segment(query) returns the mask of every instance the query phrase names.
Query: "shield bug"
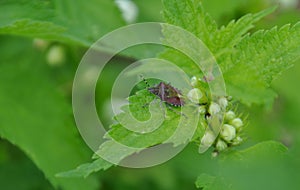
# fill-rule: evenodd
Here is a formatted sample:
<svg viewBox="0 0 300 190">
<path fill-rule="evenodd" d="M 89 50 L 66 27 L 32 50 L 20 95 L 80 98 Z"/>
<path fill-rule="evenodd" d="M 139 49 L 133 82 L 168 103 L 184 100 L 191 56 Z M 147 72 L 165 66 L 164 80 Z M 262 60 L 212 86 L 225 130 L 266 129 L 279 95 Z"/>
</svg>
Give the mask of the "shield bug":
<svg viewBox="0 0 300 190">
<path fill-rule="evenodd" d="M 177 89 L 169 84 L 165 83 L 166 82 L 161 82 L 157 85 L 151 88 L 147 81 L 143 78 L 142 78 L 147 85 L 148 87 L 148 91 L 153 94 L 159 97 L 162 101 L 167 103 L 168 104 L 176 107 L 180 107 L 184 105 L 185 103 L 182 97 L 182 93 Z"/>
</svg>

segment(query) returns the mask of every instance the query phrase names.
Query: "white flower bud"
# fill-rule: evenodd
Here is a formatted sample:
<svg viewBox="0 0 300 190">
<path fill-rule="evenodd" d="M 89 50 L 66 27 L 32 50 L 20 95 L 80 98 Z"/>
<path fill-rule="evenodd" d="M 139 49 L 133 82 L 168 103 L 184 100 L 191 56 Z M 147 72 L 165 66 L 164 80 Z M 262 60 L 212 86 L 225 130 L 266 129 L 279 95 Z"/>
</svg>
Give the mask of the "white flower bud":
<svg viewBox="0 0 300 190">
<path fill-rule="evenodd" d="M 228 147 L 227 143 L 220 139 L 219 139 L 216 144 L 216 148 L 218 152 L 219 150 L 219 152 L 224 150 Z"/>
<path fill-rule="evenodd" d="M 239 136 L 237 136 L 237 137 L 233 139 L 232 144 L 233 145 L 237 145 L 242 144 L 240 143 L 244 140 Z"/>
<path fill-rule="evenodd" d="M 218 111 L 219 113 L 221 109 L 220 106 L 216 103 L 212 102 L 209 108 L 209 113 L 213 115 L 218 113 Z"/>
<path fill-rule="evenodd" d="M 234 119 L 229 123 L 232 125 L 237 129 L 239 129 L 243 126 L 243 122 L 240 118 L 236 118 Z"/>
<path fill-rule="evenodd" d="M 121 11 L 124 19 L 127 23 L 132 23 L 136 21 L 138 14 L 138 9 L 137 5 L 133 2 L 129 0 L 116 0 L 115 2 L 118 7 Z"/>
<path fill-rule="evenodd" d="M 198 82 L 198 81 L 197 77 L 193 76 L 190 81 L 190 82 L 193 87 L 197 86 Z"/>
<path fill-rule="evenodd" d="M 47 55 L 47 60 L 50 65 L 54 65 L 53 66 L 62 64 L 65 60 L 65 49 L 61 46 L 59 45 L 55 45 L 53 46 L 48 50 Z"/>
<path fill-rule="evenodd" d="M 219 153 L 215 151 L 213 152 L 212 152 L 211 156 L 215 158 L 216 157 L 217 157 Z"/>
<path fill-rule="evenodd" d="M 236 130 L 233 126 L 226 124 L 224 124 L 221 130 L 220 134 L 223 139 L 228 142 L 229 142 L 235 138 L 236 134 Z"/>
<path fill-rule="evenodd" d="M 211 146 L 213 143 L 215 139 L 215 136 L 212 132 L 208 131 L 204 134 L 204 135 L 201 140 L 201 144 L 205 146 Z"/>
<path fill-rule="evenodd" d="M 194 103 L 199 103 L 199 101 L 203 96 L 202 92 L 199 90 L 201 89 L 195 88 L 191 90 L 190 90 L 187 95 L 188 99 Z"/>
<path fill-rule="evenodd" d="M 219 105 L 223 108 L 225 109 L 228 105 L 228 101 L 227 100 L 225 97 L 221 97 L 219 100 Z"/>
<path fill-rule="evenodd" d="M 279 0 L 279 2 L 282 8 L 287 9 L 293 9 L 297 7 L 298 3 L 298 1 L 296 0 Z"/>
<path fill-rule="evenodd" d="M 206 112 L 206 106 L 199 106 L 198 111 L 200 114 L 205 114 Z"/>
<path fill-rule="evenodd" d="M 225 120 L 229 121 L 233 120 L 236 116 L 234 112 L 233 111 L 229 111 L 225 113 Z"/>
</svg>

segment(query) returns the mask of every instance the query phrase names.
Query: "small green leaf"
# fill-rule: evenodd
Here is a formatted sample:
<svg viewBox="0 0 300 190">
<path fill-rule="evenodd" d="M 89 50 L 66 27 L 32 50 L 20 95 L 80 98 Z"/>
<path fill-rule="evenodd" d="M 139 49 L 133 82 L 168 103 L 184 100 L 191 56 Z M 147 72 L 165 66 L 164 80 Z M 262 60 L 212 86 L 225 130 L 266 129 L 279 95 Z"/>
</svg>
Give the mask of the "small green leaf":
<svg viewBox="0 0 300 190">
<path fill-rule="evenodd" d="M 67 178 L 82 177 L 86 178 L 87 177 L 94 172 L 97 172 L 101 170 L 105 170 L 111 167 L 113 164 L 110 163 L 104 160 L 105 159 L 98 158 L 98 159 L 94 161 L 91 163 L 86 163 L 79 166 L 76 169 L 65 172 L 63 172 L 56 174 L 56 177 L 65 177 Z"/>
</svg>

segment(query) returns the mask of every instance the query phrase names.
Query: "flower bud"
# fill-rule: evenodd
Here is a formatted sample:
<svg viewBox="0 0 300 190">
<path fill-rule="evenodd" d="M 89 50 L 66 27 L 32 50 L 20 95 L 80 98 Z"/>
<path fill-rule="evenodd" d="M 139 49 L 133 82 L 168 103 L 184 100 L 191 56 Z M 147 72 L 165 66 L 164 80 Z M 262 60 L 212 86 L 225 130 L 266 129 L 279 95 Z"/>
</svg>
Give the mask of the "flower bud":
<svg viewBox="0 0 300 190">
<path fill-rule="evenodd" d="M 237 136 L 237 137 L 233 139 L 232 144 L 233 145 L 238 145 L 244 140 L 239 136 Z"/>
<path fill-rule="evenodd" d="M 124 19 L 127 23 L 134 23 L 136 21 L 138 14 L 138 8 L 136 4 L 132 1 L 126 0 L 115 0 L 115 2 L 118 7 L 122 13 L 122 15 Z"/>
<path fill-rule="evenodd" d="M 235 138 L 236 134 L 236 130 L 233 126 L 226 124 L 224 124 L 221 130 L 220 134 L 223 139 L 228 142 L 229 142 Z"/>
<path fill-rule="evenodd" d="M 216 148 L 218 152 L 219 150 L 219 152 L 224 150 L 228 147 L 227 143 L 220 139 L 219 139 L 216 144 Z"/>
<path fill-rule="evenodd" d="M 219 100 L 219 105 L 222 106 L 220 107 L 225 109 L 228 105 L 228 102 L 226 98 L 225 97 L 221 97 Z"/>
<path fill-rule="evenodd" d="M 214 158 L 218 156 L 219 153 L 217 151 L 213 151 L 215 152 L 212 152 L 211 156 Z"/>
<path fill-rule="evenodd" d="M 233 120 L 236 116 L 234 112 L 233 111 L 229 111 L 225 113 L 225 120 L 229 121 Z"/>
<path fill-rule="evenodd" d="M 212 102 L 209 108 L 209 113 L 213 115 L 218 113 L 218 111 L 219 113 L 221 109 L 220 106 L 216 103 Z"/>
<path fill-rule="evenodd" d="M 187 95 L 188 99 L 192 101 L 194 103 L 199 103 L 199 101 L 203 96 L 202 92 L 199 90 L 201 89 L 195 88 L 191 90 L 190 90 Z"/>
<path fill-rule="evenodd" d="M 237 129 L 239 129 L 243 126 L 243 122 L 240 118 L 236 118 L 234 119 L 229 123 L 232 125 Z"/>
<path fill-rule="evenodd" d="M 54 66 L 59 65 L 63 63 L 64 63 L 66 57 L 65 56 L 65 50 L 62 46 L 58 45 L 55 45 L 53 46 L 48 50 L 47 55 L 47 60 L 49 64 L 50 65 Z"/>
<path fill-rule="evenodd" d="M 200 114 L 205 114 L 206 112 L 206 106 L 199 106 L 198 111 Z"/>
<path fill-rule="evenodd" d="M 190 81 L 190 82 L 192 86 L 192 87 L 196 87 L 198 83 L 198 81 L 197 77 L 193 76 Z"/>
</svg>

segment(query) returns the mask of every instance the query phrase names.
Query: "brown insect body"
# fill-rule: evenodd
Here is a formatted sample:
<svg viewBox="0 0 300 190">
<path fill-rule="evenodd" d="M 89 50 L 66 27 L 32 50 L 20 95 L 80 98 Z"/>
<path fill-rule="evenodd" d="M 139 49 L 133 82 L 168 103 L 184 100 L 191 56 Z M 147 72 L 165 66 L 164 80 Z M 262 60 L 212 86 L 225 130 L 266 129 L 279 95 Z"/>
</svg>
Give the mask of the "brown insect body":
<svg viewBox="0 0 300 190">
<path fill-rule="evenodd" d="M 178 107 L 183 106 L 185 103 L 181 97 L 182 95 L 180 91 L 174 87 L 169 84 L 163 83 L 165 82 L 160 82 L 157 86 L 148 88 L 149 92 L 157 96 L 163 101 L 173 106 Z"/>
</svg>

